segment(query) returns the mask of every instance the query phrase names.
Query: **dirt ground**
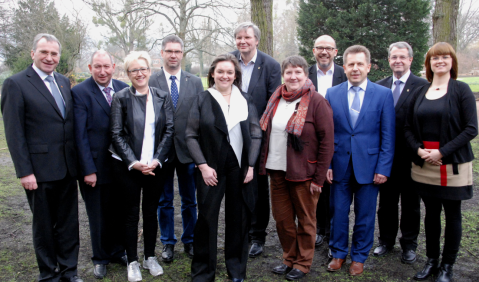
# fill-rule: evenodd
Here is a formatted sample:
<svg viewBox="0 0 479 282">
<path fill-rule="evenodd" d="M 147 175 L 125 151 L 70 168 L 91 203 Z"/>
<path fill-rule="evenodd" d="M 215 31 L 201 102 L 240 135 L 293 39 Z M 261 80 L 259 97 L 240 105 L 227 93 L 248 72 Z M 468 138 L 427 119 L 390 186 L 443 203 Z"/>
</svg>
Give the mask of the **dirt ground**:
<svg viewBox="0 0 479 282">
<path fill-rule="evenodd" d="M 4 139 L 3 124 L 0 124 L 0 281 L 35 281 L 38 273 L 32 242 L 31 221 L 31 215 L 24 191 L 15 176 L 14 169 Z M 365 264 L 365 271 L 362 276 L 353 278 L 348 275 L 348 269 L 351 262 L 348 256 L 345 268 L 335 274 L 326 272 L 327 258 L 327 245 L 325 244 L 316 249 L 311 272 L 301 281 L 410 281 L 416 272 L 421 269 L 426 259 L 425 252 L 425 243 L 423 222 L 421 224 L 421 233 L 419 237 L 418 256 L 418 261 L 411 265 L 402 264 L 400 260 L 401 250 L 397 242 L 393 253 L 381 258 L 376 258 L 371 255 Z M 479 189 L 475 187 L 474 198 L 463 202 L 463 237 L 458 259 L 454 269 L 454 276 L 457 281 L 466 282 L 479 281 L 479 267 L 477 263 L 479 256 Z M 260 257 L 248 260 L 247 281 L 286 281 L 283 276 L 276 275 L 271 272 L 272 268 L 281 263 L 282 250 L 279 243 L 274 221 L 271 217 L 265 251 Z M 143 281 L 190 281 L 190 265 L 191 261 L 183 252 L 183 244 L 179 242 L 176 246 L 176 254 L 174 262 L 169 264 L 161 263 L 166 274 L 154 278 L 146 271 L 142 269 Z M 90 240 L 88 222 L 83 201 L 79 195 L 80 245 L 81 243 L 78 270 L 79 276 L 86 281 L 95 281 L 92 271 Z M 216 281 L 228 281 L 223 257 L 224 224 L 220 224 L 218 243 L 218 264 Z M 126 268 L 116 264 L 109 265 L 107 277 L 103 281 L 127 281 Z M 175 227 L 177 237 L 181 236 L 182 229 L 181 224 L 179 192 L 175 193 Z M 474 162 L 475 183 L 477 187 L 479 171 L 479 161 Z M 479 157 L 479 138 L 472 143 L 475 154 Z M 162 245 L 158 237 L 156 252 L 160 257 Z M 140 258 L 143 254 L 142 237 L 138 246 Z M 376 224 L 375 241 L 376 247 L 378 231 Z M 350 223 L 354 223 L 354 215 L 352 211 Z M 220 216 L 220 221 L 224 223 L 224 218 Z M 422 218 L 424 215 L 424 208 L 422 208 Z"/>
</svg>

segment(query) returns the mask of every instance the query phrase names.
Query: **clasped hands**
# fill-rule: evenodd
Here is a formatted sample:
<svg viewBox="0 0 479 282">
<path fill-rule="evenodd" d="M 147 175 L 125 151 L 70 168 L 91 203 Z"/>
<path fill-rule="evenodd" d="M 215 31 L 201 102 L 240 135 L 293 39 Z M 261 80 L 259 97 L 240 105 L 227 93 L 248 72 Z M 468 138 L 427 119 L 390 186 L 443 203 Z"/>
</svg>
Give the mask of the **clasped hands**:
<svg viewBox="0 0 479 282">
<path fill-rule="evenodd" d="M 206 185 L 211 186 L 217 186 L 218 181 L 217 176 L 216 170 L 210 167 L 206 164 L 200 164 L 202 165 L 198 165 L 198 167 L 202 174 L 203 179 Z M 243 183 L 249 183 L 253 178 L 253 167 L 248 167 L 248 171 Z"/>
<path fill-rule="evenodd" d="M 443 156 L 438 149 L 425 149 L 419 148 L 417 154 L 428 163 L 438 166 L 442 165 L 442 158 Z"/>
<path fill-rule="evenodd" d="M 151 175 L 155 176 L 155 172 L 154 174 L 153 171 L 159 164 L 156 160 L 153 160 L 151 164 L 147 165 L 148 164 L 143 164 L 139 162 L 135 163 L 132 168 L 140 171 L 145 175 Z"/>
</svg>

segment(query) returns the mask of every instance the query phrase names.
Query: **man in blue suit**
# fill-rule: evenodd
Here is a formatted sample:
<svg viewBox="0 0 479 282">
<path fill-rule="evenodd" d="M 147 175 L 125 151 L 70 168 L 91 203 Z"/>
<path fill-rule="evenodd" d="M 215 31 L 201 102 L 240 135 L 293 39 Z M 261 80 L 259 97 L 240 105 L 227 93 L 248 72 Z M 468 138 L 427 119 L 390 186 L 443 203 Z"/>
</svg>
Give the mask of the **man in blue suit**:
<svg viewBox="0 0 479 282">
<path fill-rule="evenodd" d="M 395 117 L 393 97 L 391 90 L 373 83 L 366 78 L 371 68 L 369 51 L 365 46 L 355 45 L 346 49 L 343 56 L 344 68 L 348 81 L 327 90 L 326 98 L 329 102 L 333 110 L 335 143 L 335 150 L 331 166 L 327 176 L 328 182 L 332 183 L 330 199 L 331 219 L 331 231 L 329 245 L 332 253 L 333 259 L 328 266 L 328 271 L 339 271 L 348 254 L 349 224 L 349 208 L 354 198 L 355 225 L 352 238 L 351 253 L 352 264 L 349 271 L 352 276 L 363 274 L 363 265 L 373 244 L 374 236 L 376 204 L 380 184 L 385 183 L 390 174 L 394 155 L 395 129 Z"/>
<path fill-rule="evenodd" d="M 98 279 L 102 279 L 106 274 L 106 265 L 111 262 L 118 262 L 126 265 L 125 250 L 123 243 L 123 221 L 121 192 L 117 190 L 113 182 L 111 166 L 112 157 L 108 149 L 111 143 L 109 131 L 110 111 L 110 106 L 114 93 L 119 91 L 128 86 L 126 83 L 112 79 L 115 68 L 111 55 L 105 51 L 99 50 L 94 53 L 88 66 L 92 76 L 88 79 L 72 88 L 74 111 L 74 125 L 75 137 L 81 174 L 79 181 L 80 191 L 84 200 L 89 220 L 93 255 L 92 259 L 94 266 L 93 274 Z"/>
</svg>

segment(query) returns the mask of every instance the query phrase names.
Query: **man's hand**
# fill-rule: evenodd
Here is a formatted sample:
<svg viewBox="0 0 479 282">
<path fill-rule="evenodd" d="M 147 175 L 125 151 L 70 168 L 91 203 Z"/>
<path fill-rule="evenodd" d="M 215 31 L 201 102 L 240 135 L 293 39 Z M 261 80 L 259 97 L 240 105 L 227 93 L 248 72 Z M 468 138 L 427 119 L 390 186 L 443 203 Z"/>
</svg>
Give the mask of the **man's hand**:
<svg viewBox="0 0 479 282">
<path fill-rule="evenodd" d="M 381 174 L 375 173 L 374 178 L 374 183 L 375 185 L 379 185 L 385 183 L 387 181 L 387 177 Z"/>
<path fill-rule="evenodd" d="M 315 192 L 317 192 L 321 193 L 322 191 L 322 187 L 317 185 L 312 182 L 311 181 L 310 190 L 310 191 L 313 196 Z"/>
<path fill-rule="evenodd" d="M 84 181 L 86 184 L 92 186 L 90 187 L 94 187 L 96 186 L 97 178 L 96 173 L 94 173 L 84 176 Z"/>
<path fill-rule="evenodd" d="M 202 174 L 203 179 L 206 185 L 211 186 L 217 186 L 218 181 L 217 178 L 217 174 L 215 170 L 207 165 L 208 164 L 200 164 L 202 165 L 198 165 L 198 167 L 200 170 Z"/>
<path fill-rule="evenodd" d="M 333 173 L 332 169 L 328 169 L 327 173 L 326 177 L 327 175 L 327 182 L 330 184 L 332 184 L 333 178 Z"/>
<path fill-rule="evenodd" d="M 247 174 L 244 180 L 244 184 L 249 183 L 253 178 L 253 167 L 249 167 L 248 170 Z"/>
<path fill-rule="evenodd" d="M 29 175 L 25 176 L 20 179 L 21 181 L 21 185 L 27 190 L 36 190 L 38 187 L 37 183 L 36 178 L 33 173 Z"/>
</svg>

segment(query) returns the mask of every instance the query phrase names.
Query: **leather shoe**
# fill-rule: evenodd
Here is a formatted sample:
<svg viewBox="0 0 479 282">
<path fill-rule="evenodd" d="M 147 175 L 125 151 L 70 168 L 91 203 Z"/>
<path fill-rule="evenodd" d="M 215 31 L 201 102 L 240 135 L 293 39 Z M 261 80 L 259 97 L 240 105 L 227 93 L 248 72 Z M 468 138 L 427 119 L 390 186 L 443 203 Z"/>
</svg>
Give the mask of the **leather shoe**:
<svg viewBox="0 0 479 282">
<path fill-rule="evenodd" d="M 162 261 L 165 262 L 172 262 L 174 257 L 174 245 L 172 244 L 166 244 L 163 249 L 162 252 Z"/>
<path fill-rule="evenodd" d="M 302 278 L 307 274 L 298 269 L 294 268 L 284 277 L 288 280 L 291 281 L 298 280 Z"/>
<path fill-rule="evenodd" d="M 293 268 L 290 267 L 284 264 L 281 264 L 281 265 L 274 267 L 272 271 L 273 273 L 283 275 L 289 273 Z"/>
<path fill-rule="evenodd" d="M 323 243 L 326 236 L 321 234 L 316 234 L 315 246 L 317 247 L 321 245 Z"/>
<path fill-rule="evenodd" d="M 82 279 L 75 275 L 75 276 L 72 277 L 68 280 L 66 281 L 75 282 L 84 282 Z"/>
<path fill-rule="evenodd" d="M 451 264 L 441 264 L 441 266 L 439 269 L 439 271 L 436 279 L 435 282 L 448 282 L 452 281 L 453 273 L 453 265 Z"/>
<path fill-rule="evenodd" d="M 365 264 L 357 262 L 353 261 L 350 267 L 349 272 L 351 276 L 358 276 L 362 274 L 363 273 L 363 269 L 364 265 Z"/>
<path fill-rule="evenodd" d="M 233 278 L 232 281 L 235 282 L 242 282 L 245 280 L 243 279 L 237 278 Z"/>
<path fill-rule="evenodd" d="M 380 257 L 385 255 L 390 252 L 393 248 L 394 247 L 388 247 L 387 245 L 383 244 L 382 244 L 375 248 L 373 255 L 376 256 Z"/>
<path fill-rule="evenodd" d="M 126 255 L 122 255 L 124 256 L 114 258 L 109 262 L 113 263 L 117 263 L 120 264 L 124 266 L 127 266 L 128 262 L 127 260 L 127 256 Z"/>
<path fill-rule="evenodd" d="M 330 248 L 329 250 L 328 248 L 328 255 L 327 253 L 328 259 L 333 259 L 332 253 Z"/>
<path fill-rule="evenodd" d="M 434 259 L 428 258 L 428 259 L 423 269 L 417 273 L 415 275 L 413 278 L 420 281 L 428 279 L 428 277 L 437 273 L 438 269 L 439 262 L 438 259 Z"/>
<path fill-rule="evenodd" d="M 99 279 L 103 279 L 106 275 L 107 272 L 106 265 L 102 264 L 95 264 L 94 266 L 93 273 L 95 278 Z"/>
<path fill-rule="evenodd" d="M 402 252 L 401 261 L 401 262 L 407 264 L 411 264 L 415 262 L 416 260 L 416 252 L 413 250 L 405 250 Z"/>
<path fill-rule="evenodd" d="M 327 270 L 331 272 L 335 272 L 340 270 L 341 268 L 341 267 L 345 261 L 344 259 L 337 258 L 333 258 L 331 262 L 328 265 L 328 266 Z"/>
<path fill-rule="evenodd" d="M 260 243 L 257 243 L 256 242 L 252 243 L 249 253 L 249 257 L 251 258 L 254 258 L 258 256 L 263 253 L 263 248 L 264 244 Z"/>
<path fill-rule="evenodd" d="M 193 258 L 194 254 L 193 247 L 193 243 L 186 243 L 188 244 L 184 244 L 184 251 L 187 255 L 189 258 Z"/>
</svg>

